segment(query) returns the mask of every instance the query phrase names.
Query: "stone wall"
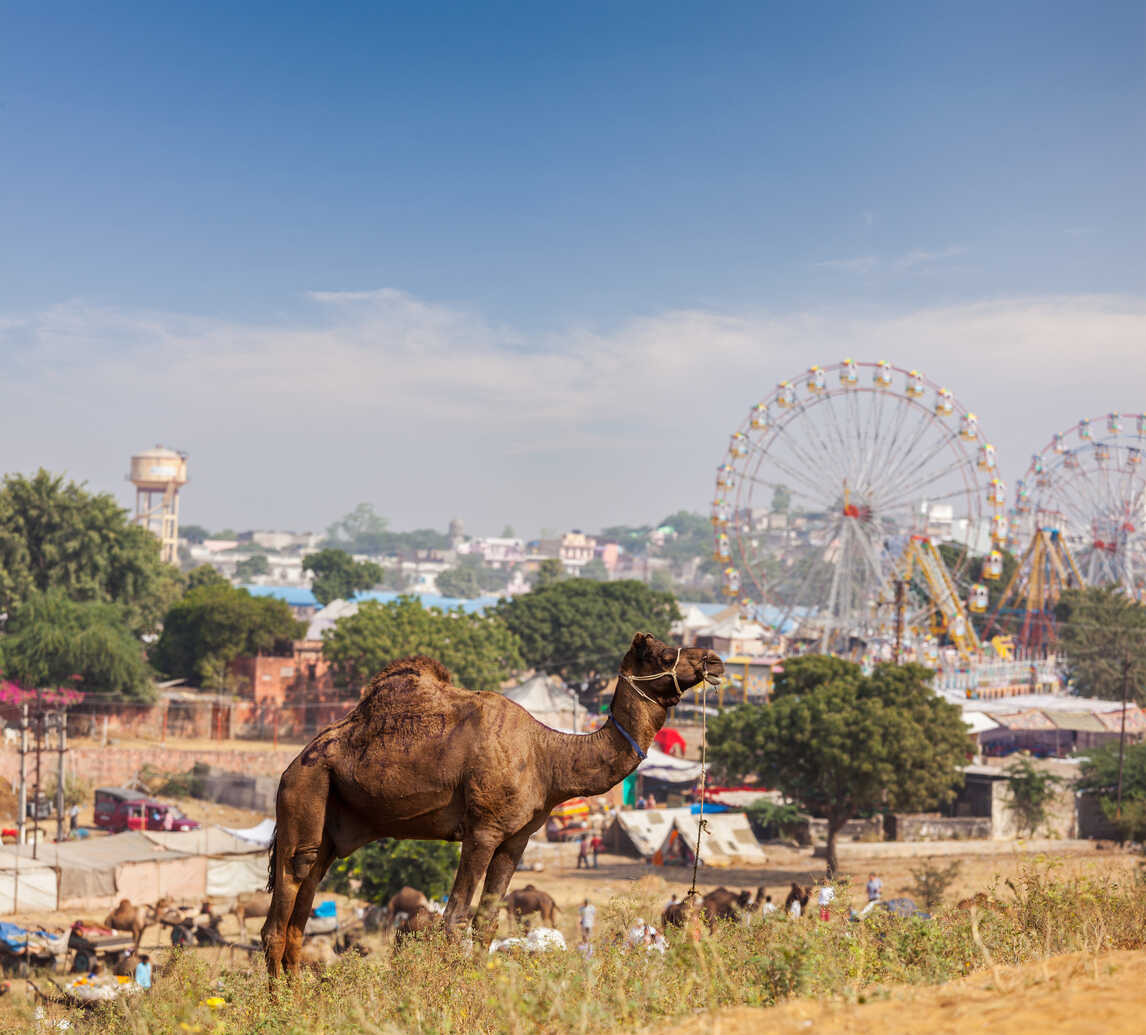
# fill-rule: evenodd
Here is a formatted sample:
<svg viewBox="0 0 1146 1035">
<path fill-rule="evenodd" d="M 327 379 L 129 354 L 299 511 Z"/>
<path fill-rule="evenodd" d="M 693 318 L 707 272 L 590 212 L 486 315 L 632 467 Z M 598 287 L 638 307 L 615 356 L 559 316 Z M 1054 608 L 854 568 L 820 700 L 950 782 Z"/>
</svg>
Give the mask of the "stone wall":
<svg viewBox="0 0 1146 1035">
<path fill-rule="evenodd" d="M 298 746 L 259 750 L 197 750 L 177 747 L 174 742 L 141 748 L 83 746 L 69 749 L 65 759 L 66 772 L 94 786 L 118 786 L 134 778 L 145 764 L 163 772 L 186 773 L 197 761 L 222 770 L 276 779 L 299 752 Z M 19 752 L 13 748 L 3 745 L 0 749 L 0 775 L 6 778 L 15 786 L 18 780 Z M 55 754 L 45 753 L 42 762 L 42 779 L 55 770 Z M 32 778 L 34 760 L 29 756 L 26 762 L 28 780 Z"/>
<path fill-rule="evenodd" d="M 948 840 L 986 839 L 991 837 L 991 821 L 989 817 L 944 817 L 937 814 L 895 814 L 888 816 L 885 825 L 888 840 L 902 842 Z"/>
</svg>

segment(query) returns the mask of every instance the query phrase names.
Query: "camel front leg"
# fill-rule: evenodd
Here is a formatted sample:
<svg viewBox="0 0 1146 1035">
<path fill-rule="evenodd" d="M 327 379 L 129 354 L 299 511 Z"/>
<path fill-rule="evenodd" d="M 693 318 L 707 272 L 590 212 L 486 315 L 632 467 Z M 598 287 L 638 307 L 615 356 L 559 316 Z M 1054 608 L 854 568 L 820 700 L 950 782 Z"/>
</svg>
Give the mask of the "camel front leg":
<svg viewBox="0 0 1146 1035">
<path fill-rule="evenodd" d="M 479 944 L 486 949 L 495 933 L 499 922 L 503 897 L 516 870 L 528 841 L 528 834 L 519 834 L 505 841 L 497 848 L 487 869 L 486 878 L 477 913 L 475 931 Z M 511 934 L 513 917 L 512 911 L 510 916 Z M 521 916 L 516 918 L 521 924 Z"/>
<path fill-rule="evenodd" d="M 452 938 L 456 938 L 458 925 L 464 919 L 468 925 L 470 903 L 479 883 L 485 875 L 498 844 L 497 834 L 478 832 L 468 836 L 463 842 L 458 870 L 445 912 L 444 918 L 447 935 Z"/>
<path fill-rule="evenodd" d="M 325 875 L 334 857 L 334 848 L 332 842 L 325 836 L 309 871 L 299 888 L 292 913 L 286 929 L 285 945 L 282 963 L 289 974 L 298 975 L 300 968 L 300 958 L 304 937 L 304 932 L 310 913 L 318 886 Z"/>
</svg>

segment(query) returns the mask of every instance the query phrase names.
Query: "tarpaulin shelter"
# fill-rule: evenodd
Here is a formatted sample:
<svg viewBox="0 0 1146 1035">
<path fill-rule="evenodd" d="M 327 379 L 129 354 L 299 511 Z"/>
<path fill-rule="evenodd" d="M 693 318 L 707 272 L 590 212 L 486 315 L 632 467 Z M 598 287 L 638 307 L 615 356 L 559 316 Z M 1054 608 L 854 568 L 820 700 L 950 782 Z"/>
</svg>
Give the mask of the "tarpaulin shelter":
<svg viewBox="0 0 1146 1035">
<path fill-rule="evenodd" d="M 38 865 L 51 867 L 57 875 L 57 894 L 54 909 L 93 910 L 113 906 L 124 897 L 136 903 L 153 902 L 164 895 L 183 897 L 204 895 L 206 888 L 207 857 L 166 849 L 138 832 L 131 831 L 105 837 L 58 843 L 41 843 L 38 848 Z M 21 881 L 24 866 L 31 862 L 32 845 L 5 847 L 3 855 L 20 855 Z"/>
<path fill-rule="evenodd" d="M 6 914 L 39 911 L 55 911 L 58 899 L 58 883 L 57 872 L 53 867 L 9 851 L 5 848 L 0 850 L 0 915 Z"/>
<path fill-rule="evenodd" d="M 684 784 L 691 785 L 700 779 L 702 768 L 700 764 L 670 755 L 650 745 L 646 758 L 641 761 L 636 771 L 639 776 L 672 784 Z"/>
<path fill-rule="evenodd" d="M 721 867 L 740 865 L 763 865 L 766 861 L 765 853 L 756 838 L 744 813 L 727 813 L 711 814 L 705 811 L 706 828 L 700 840 L 700 861 L 702 865 Z M 663 864 L 675 861 L 691 861 L 697 850 L 698 821 L 691 815 L 675 818 L 672 830 L 668 831 L 664 840 L 653 857 L 654 863 Z"/>
<path fill-rule="evenodd" d="M 252 842 L 257 844 L 264 849 L 269 849 L 273 839 L 276 825 L 274 820 L 270 818 L 265 818 L 253 827 L 247 828 L 233 828 L 221 827 L 221 829 L 241 840 Z"/>
<path fill-rule="evenodd" d="M 268 870 L 268 849 L 253 841 L 240 838 L 225 828 L 210 826 L 186 832 L 147 832 L 146 837 L 164 848 L 206 856 L 206 894 L 210 897 L 228 898 L 247 892 L 263 890 L 267 882 Z"/>
<path fill-rule="evenodd" d="M 580 716 L 586 713 L 573 692 L 568 689 L 559 677 L 539 674 L 526 680 L 517 686 L 505 691 L 503 696 L 521 706 L 541 723 L 558 730 L 575 730 Z"/>
<path fill-rule="evenodd" d="M 609 851 L 650 859 L 662 844 L 677 817 L 689 815 L 689 808 L 658 808 L 647 810 L 628 810 L 617 812 L 604 834 L 603 839 Z"/>
</svg>

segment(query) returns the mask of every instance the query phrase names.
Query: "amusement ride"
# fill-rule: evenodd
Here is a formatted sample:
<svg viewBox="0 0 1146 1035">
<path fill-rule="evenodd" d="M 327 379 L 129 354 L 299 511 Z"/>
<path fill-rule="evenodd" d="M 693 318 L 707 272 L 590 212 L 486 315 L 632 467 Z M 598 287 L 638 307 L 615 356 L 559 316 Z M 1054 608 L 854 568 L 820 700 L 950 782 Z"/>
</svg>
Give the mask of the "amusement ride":
<svg viewBox="0 0 1146 1035">
<path fill-rule="evenodd" d="M 741 611 L 791 640 L 802 640 L 812 649 L 861 658 L 879 644 L 911 645 L 921 659 L 930 660 L 943 642 L 968 658 L 980 647 L 968 613 L 987 609 L 988 591 L 978 578 L 998 578 L 1002 568 L 1000 550 L 1008 537 L 1006 487 L 998 475 L 995 450 L 981 430 L 978 419 L 947 390 L 918 372 L 885 362 L 846 361 L 812 368 L 778 386 L 754 407 L 731 437 L 725 461 L 718 468 L 711 516 L 725 596 L 741 603 Z M 986 555 L 982 573 L 969 567 L 973 554 Z M 966 600 L 958 587 L 973 581 Z"/>
</svg>

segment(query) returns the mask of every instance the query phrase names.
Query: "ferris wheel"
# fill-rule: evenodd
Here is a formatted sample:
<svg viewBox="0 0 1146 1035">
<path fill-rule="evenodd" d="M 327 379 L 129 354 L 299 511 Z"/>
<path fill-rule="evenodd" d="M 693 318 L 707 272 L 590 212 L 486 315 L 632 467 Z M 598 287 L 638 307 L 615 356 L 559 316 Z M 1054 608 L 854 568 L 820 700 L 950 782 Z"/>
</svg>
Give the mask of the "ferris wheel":
<svg viewBox="0 0 1146 1035">
<path fill-rule="evenodd" d="M 980 431 L 978 419 L 944 389 L 919 373 L 885 363 L 848 360 L 786 380 L 755 406 L 732 437 L 726 459 L 718 469 L 712 513 L 716 558 L 723 563 L 723 591 L 778 633 L 812 641 L 821 652 L 854 653 L 875 638 L 888 637 L 900 613 L 908 631 L 921 640 L 946 636 L 962 647 L 978 646 L 964 612 L 986 609 L 986 586 L 975 585 L 968 606 L 959 587 L 970 553 L 987 553 L 1007 540 L 1006 487 L 998 477 L 995 450 Z"/>
<path fill-rule="evenodd" d="M 1058 528 L 1087 583 L 1096 586 L 1118 585 L 1135 597 L 1142 597 L 1146 588 L 1146 471 L 1142 468 L 1146 441 L 1146 413 L 1113 413 L 1083 420 L 1055 436 L 1041 452 L 1035 454 L 1023 479 L 1016 485 L 1015 512 L 1030 535 L 1045 527 Z"/>
</svg>

